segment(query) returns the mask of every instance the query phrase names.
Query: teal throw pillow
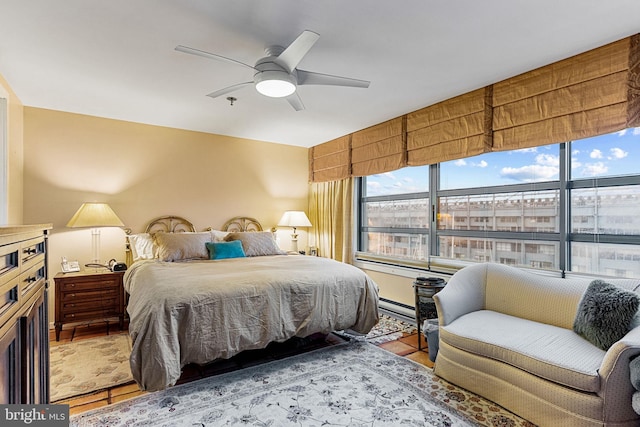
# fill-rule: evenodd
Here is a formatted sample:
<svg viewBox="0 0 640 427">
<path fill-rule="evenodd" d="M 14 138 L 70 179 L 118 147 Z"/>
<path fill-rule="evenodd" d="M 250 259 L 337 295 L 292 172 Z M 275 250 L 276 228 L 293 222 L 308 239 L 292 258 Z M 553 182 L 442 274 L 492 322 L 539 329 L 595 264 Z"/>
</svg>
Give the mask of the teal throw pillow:
<svg viewBox="0 0 640 427">
<path fill-rule="evenodd" d="M 209 259 L 213 260 L 222 259 L 245 257 L 245 253 L 243 249 L 242 243 L 238 240 L 239 241 L 223 242 L 207 242 L 206 247 L 209 252 Z"/>
</svg>

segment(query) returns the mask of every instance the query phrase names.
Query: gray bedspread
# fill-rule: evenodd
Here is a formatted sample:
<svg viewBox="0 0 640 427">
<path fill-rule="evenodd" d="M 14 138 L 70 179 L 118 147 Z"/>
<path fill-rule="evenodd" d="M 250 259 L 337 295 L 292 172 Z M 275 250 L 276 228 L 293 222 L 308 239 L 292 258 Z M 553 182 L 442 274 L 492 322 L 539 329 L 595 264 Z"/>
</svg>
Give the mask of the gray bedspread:
<svg viewBox="0 0 640 427">
<path fill-rule="evenodd" d="M 366 334 L 378 321 L 378 287 L 365 273 L 353 266 L 325 258 L 308 256 L 263 256 L 212 261 L 170 262 L 138 261 L 125 273 L 125 289 L 130 295 L 127 309 L 130 319 L 130 330 L 133 346 L 130 362 L 133 376 L 141 389 L 155 391 L 174 385 L 181 375 L 181 368 L 190 363 L 204 364 L 220 358 L 228 358 L 244 350 L 263 348 L 270 342 L 346 329 Z"/>
</svg>

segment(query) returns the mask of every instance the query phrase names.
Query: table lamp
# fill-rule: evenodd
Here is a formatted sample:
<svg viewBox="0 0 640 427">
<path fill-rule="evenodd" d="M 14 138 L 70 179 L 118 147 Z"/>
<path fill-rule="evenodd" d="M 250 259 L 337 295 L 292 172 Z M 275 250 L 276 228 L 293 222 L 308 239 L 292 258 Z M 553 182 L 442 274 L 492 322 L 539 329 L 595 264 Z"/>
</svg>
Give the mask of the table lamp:
<svg viewBox="0 0 640 427">
<path fill-rule="evenodd" d="M 291 252 L 298 253 L 298 240 L 297 242 L 298 235 L 296 232 L 296 227 L 311 227 L 312 225 L 306 215 L 303 211 L 286 211 L 278 223 L 278 226 L 292 227 L 293 229 L 291 244 Z"/>
<path fill-rule="evenodd" d="M 90 264 L 86 264 L 87 267 L 103 266 L 100 262 L 100 231 L 99 227 L 121 227 L 125 225 L 123 223 L 107 203 L 88 202 L 83 204 L 68 222 L 67 227 L 73 228 L 92 227 L 92 260 Z"/>
</svg>

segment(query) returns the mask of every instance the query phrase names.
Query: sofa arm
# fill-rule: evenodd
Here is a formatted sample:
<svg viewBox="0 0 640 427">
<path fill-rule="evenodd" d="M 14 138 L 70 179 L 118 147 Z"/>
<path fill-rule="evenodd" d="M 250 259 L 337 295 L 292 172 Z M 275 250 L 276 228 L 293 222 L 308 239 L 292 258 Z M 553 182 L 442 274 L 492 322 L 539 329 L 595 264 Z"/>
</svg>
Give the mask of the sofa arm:
<svg viewBox="0 0 640 427">
<path fill-rule="evenodd" d="M 459 317 L 468 313 L 484 309 L 487 272 L 487 264 L 478 264 L 467 267 L 455 273 L 444 288 L 433 296 L 438 314 L 440 326 L 446 326 Z"/>
<path fill-rule="evenodd" d="M 601 388 L 599 394 L 605 401 L 605 410 L 610 413 L 605 414 L 605 420 L 610 418 L 615 411 L 623 411 L 627 413 L 631 416 L 636 415 L 631 406 L 633 392 L 635 391 L 630 378 L 630 364 L 631 360 L 640 355 L 640 327 L 636 327 L 630 331 L 620 340 L 608 349 L 598 372 L 601 379 Z"/>
</svg>

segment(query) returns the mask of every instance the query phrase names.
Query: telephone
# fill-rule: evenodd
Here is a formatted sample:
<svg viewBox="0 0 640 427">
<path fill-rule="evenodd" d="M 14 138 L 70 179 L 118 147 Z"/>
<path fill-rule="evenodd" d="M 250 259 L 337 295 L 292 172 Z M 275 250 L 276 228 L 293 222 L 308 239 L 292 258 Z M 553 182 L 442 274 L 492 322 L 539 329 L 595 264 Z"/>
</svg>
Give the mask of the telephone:
<svg viewBox="0 0 640 427">
<path fill-rule="evenodd" d="M 68 261 L 66 257 L 62 257 L 61 268 L 62 268 L 62 272 L 66 273 L 73 272 L 78 272 L 80 271 L 80 267 L 78 261 Z"/>
</svg>

